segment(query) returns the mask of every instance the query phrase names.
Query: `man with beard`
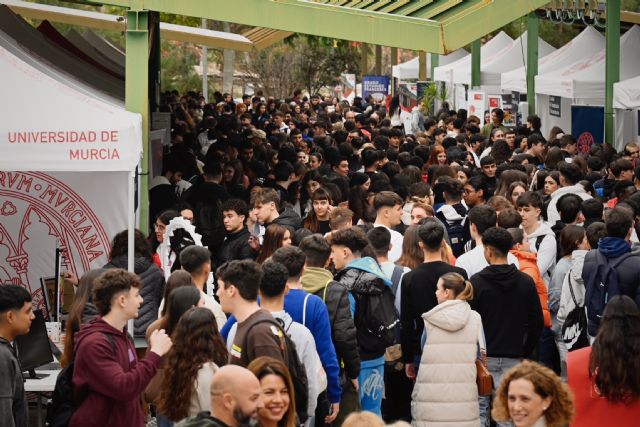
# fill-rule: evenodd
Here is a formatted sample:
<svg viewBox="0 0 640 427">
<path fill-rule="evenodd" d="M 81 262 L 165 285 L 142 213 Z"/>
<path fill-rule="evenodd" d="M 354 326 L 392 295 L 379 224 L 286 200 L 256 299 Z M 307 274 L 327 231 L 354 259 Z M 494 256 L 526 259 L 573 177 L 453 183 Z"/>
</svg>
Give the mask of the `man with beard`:
<svg viewBox="0 0 640 427">
<path fill-rule="evenodd" d="M 258 410 L 261 406 L 261 389 L 260 384 L 256 376 L 246 368 L 235 365 L 227 365 L 220 368 L 213 377 L 211 385 L 211 413 L 207 411 L 202 412 L 177 424 L 176 427 L 250 427 L 257 426 L 257 420 Z"/>
</svg>

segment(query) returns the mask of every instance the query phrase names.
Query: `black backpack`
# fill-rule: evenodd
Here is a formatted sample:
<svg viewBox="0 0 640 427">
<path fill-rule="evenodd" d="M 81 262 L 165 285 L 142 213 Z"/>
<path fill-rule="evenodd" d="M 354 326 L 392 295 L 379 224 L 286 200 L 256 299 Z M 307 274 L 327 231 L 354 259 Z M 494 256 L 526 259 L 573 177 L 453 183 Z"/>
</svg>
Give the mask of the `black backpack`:
<svg viewBox="0 0 640 427">
<path fill-rule="evenodd" d="M 467 212 L 462 204 L 453 205 L 453 207 L 463 218 L 456 221 L 449 222 L 440 210 L 436 215 L 436 216 L 444 225 L 448 234 L 452 252 L 456 258 L 465 253 L 465 226 L 464 224 Z"/>
<path fill-rule="evenodd" d="M 299 423 L 302 424 L 308 419 L 309 415 L 307 411 L 309 399 L 309 384 L 305 369 L 298 355 L 295 344 L 285 330 L 280 320 L 274 318 L 272 319 L 263 319 L 258 321 L 250 326 L 245 335 L 245 341 L 242 348 L 246 350 L 247 346 L 246 340 L 249 335 L 250 330 L 257 325 L 264 323 L 268 323 L 277 327 L 281 332 L 282 336 L 281 338 L 284 342 L 284 346 L 281 345 L 281 350 L 288 361 L 288 367 L 292 380 L 294 388 L 296 413 L 299 419 Z M 242 358 L 247 366 L 250 362 L 247 358 L 246 351 L 242 351 Z"/>
<path fill-rule="evenodd" d="M 73 387 L 72 378 L 73 380 L 74 360 L 68 365 L 62 369 L 58 375 L 53 393 L 52 398 L 47 408 L 46 421 L 48 427 L 67 427 L 73 414 L 81 404 L 83 399 L 74 399 Z M 115 344 L 112 334 L 102 333 L 107 339 L 115 353 Z M 127 335 L 133 345 L 133 340 L 129 334 Z"/>
<path fill-rule="evenodd" d="M 609 299 L 620 294 L 619 280 L 616 268 L 625 260 L 634 254 L 629 252 L 619 257 L 613 263 L 603 255 L 597 248 L 595 251 L 595 269 L 586 275 L 587 279 L 585 282 L 585 304 L 587 312 L 588 330 L 589 335 L 595 337 L 597 333 L 602 315 Z M 585 270 L 583 270 L 583 277 L 585 277 Z"/>
<path fill-rule="evenodd" d="M 380 279 L 372 281 L 373 285 L 365 291 L 355 289 L 351 291 L 356 303 L 354 322 L 356 327 L 358 344 L 365 353 L 382 355 L 387 348 L 398 343 L 400 324 L 398 313 L 395 307 L 395 297 L 391 288 Z"/>
</svg>

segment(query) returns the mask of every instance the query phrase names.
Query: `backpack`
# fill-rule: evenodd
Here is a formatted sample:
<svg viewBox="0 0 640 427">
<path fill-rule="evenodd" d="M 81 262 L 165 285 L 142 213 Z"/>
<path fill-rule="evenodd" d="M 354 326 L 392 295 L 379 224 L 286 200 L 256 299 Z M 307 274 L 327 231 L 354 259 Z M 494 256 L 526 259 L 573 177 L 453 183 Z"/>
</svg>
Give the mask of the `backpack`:
<svg viewBox="0 0 640 427">
<path fill-rule="evenodd" d="M 587 331 L 587 317 L 585 309 L 585 305 L 579 306 L 574 294 L 571 276 L 568 276 L 570 293 L 575 306 L 574 309 L 569 312 L 561 329 L 562 337 L 568 352 L 590 346 Z"/>
<path fill-rule="evenodd" d="M 55 387 L 53 391 L 51 400 L 47 407 L 46 420 L 47 426 L 52 427 L 67 427 L 72 416 L 81 404 L 83 399 L 75 400 L 73 394 L 73 383 L 72 383 L 75 359 L 67 366 L 61 370 L 57 377 Z M 115 353 L 115 342 L 112 335 L 102 332 L 109 342 Z M 127 332 L 127 336 L 133 345 L 133 340 Z"/>
<path fill-rule="evenodd" d="M 284 347 L 281 340 L 281 349 L 283 353 L 288 361 L 288 367 L 292 380 L 294 389 L 296 413 L 299 419 L 299 423 L 302 424 L 308 419 L 309 415 L 307 412 L 309 399 L 309 384 L 305 369 L 297 353 L 295 344 L 284 329 L 283 325 L 279 319 L 271 318 L 273 319 L 263 319 L 258 321 L 250 326 L 245 335 L 245 341 L 242 348 L 246 349 L 247 345 L 246 341 L 252 328 L 262 323 L 269 323 L 276 326 L 280 330 L 282 334 L 281 338 L 284 342 Z M 242 351 L 242 355 L 243 361 L 248 365 L 250 361 L 246 357 L 246 351 Z"/>
<path fill-rule="evenodd" d="M 449 222 L 440 210 L 436 215 L 436 216 L 444 225 L 448 234 L 452 252 L 455 257 L 458 257 L 465 252 L 465 244 L 466 242 L 464 237 L 465 233 L 465 226 L 464 224 L 467 212 L 465 208 L 461 205 L 454 205 L 453 207 L 463 218 L 455 221 Z"/>
<path fill-rule="evenodd" d="M 356 302 L 354 321 L 357 332 L 357 341 L 359 346 L 366 353 L 381 355 L 385 353 L 386 348 L 398 343 L 400 324 L 398 313 L 395 307 L 395 298 L 391 288 L 379 279 L 373 281 L 373 287 L 365 292 L 353 290 L 351 292 Z"/>
<path fill-rule="evenodd" d="M 614 262 L 610 262 L 599 250 L 595 250 L 595 268 L 587 277 L 585 284 L 586 291 L 585 296 L 585 303 L 587 315 L 588 327 L 588 332 L 590 336 L 595 337 L 597 333 L 604 309 L 609 299 L 612 297 L 620 294 L 619 280 L 616 268 L 626 259 L 633 254 L 629 252 L 617 258 Z M 583 269 L 583 278 L 585 272 Z"/>
<path fill-rule="evenodd" d="M 394 265 L 394 267 L 391 278 L 392 286 L 392 292 L 394 296 L 394 298 L 397 294 L 397 290 L 400 284 L 401 279 L 404 272 L 404 268 L 403 267 L 398 265 Z"/>
</svg>

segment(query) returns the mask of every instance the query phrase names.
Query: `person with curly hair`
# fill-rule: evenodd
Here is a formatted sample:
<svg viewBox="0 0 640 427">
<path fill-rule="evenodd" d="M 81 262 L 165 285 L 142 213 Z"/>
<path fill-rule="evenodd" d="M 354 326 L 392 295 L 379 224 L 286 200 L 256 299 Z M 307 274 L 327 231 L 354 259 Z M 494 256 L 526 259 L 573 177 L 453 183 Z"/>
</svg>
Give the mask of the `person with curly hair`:
<svg viewBox="0 0 640 427">
<path fill-rule="evenodd" d="M 610 299 L 604 311 L 598 333 L 592 346 L 569 353 L 567 362 L 569 386 L 575 394 L 576 408 L 575 426 L 583 427 L 609 425 L 619 427 L 637 426 L 640 412 L 640 336 L 640 311 L 634 301 L 628 296 L 620 295 Z"/>
<path fill-rule="evenodd" d="M 248 369 L 257 377 L 260 382 L 262 392 L 261 397 L 262 403 L 258 410 L 258 418 L 260 427 L 295 427 L 299 425 L 296 414 L 293 382 L 288 369 L 281 361 L 266 356 L 262 356 L 255 359 L 248 365 Z"/>
<path fill-rule="evenodd" d="M 210 310 L 202 307 L 195 307 L 190 309 L 182 315 L 171 337 L 176 344 L 167 355 L 165 365 L 164 376 L 158 403 L 158 410 L 167 418 L 173 421 L 178 421 L 203 411 L 211 410 L 211 384 L 213 376 L 219 367 L 227 363 L 228 354 L 224 342 L 220 336 L 214 315 Z"/>
<path fill-rule="evenodd" d="M 569 389 L 553 371 L 536 362 L 525 360 L 505 373 L 496 394 L 492 410 L 492 417 L 500 423 L 511 421 L 515 427 L 563 427 L 569 425 L 574 415 L 575 410 L 572 395 Z"/>
</svg>

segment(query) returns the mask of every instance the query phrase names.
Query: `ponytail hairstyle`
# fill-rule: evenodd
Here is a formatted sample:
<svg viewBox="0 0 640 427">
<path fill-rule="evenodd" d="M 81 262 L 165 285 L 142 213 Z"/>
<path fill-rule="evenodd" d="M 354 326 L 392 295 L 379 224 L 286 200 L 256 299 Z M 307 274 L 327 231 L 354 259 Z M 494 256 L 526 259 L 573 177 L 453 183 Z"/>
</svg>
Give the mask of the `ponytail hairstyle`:
<svg viewBox="0 0 640 427">
<path fill-rule="evenodd" d="M 443 288 L 453 291 L 455 298 L 459 300 L 467 301 L 471 301 L 473 298 L 473 288 L 470 282 L 464 279 L 460 274 L 451 272 L 452 273 L 447 273 L 441 276 L 442 284 Z"/>
</svg>

